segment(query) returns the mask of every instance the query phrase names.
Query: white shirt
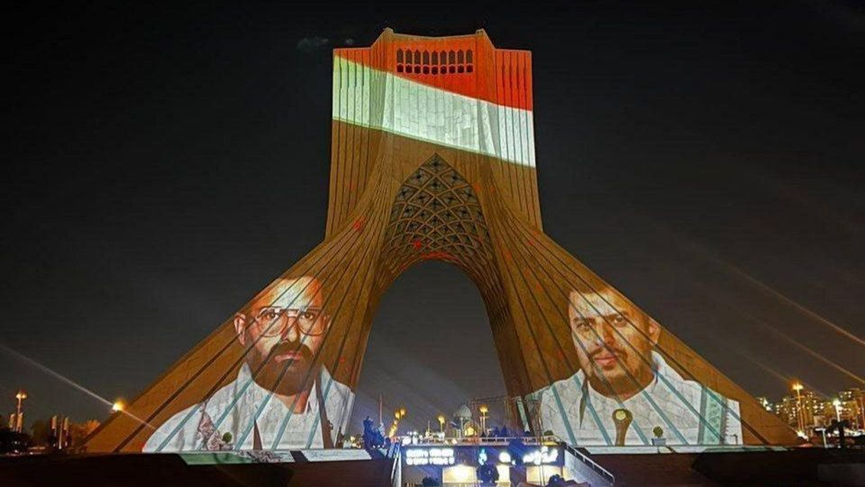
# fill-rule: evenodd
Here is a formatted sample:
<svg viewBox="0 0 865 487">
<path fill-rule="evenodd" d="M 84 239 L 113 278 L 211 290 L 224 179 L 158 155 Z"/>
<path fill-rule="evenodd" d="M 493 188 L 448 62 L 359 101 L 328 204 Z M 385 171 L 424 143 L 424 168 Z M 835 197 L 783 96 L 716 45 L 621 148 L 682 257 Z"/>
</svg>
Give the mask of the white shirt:
<svg viewBox="0 0 865 487">
<path fill-rule="evenodd" d="M 615 445 L 616 431 L 613 414 L 616 409 L 625 409 L 631 412 L 633 419 L 627 430 L 625 445 L 650 445 L 654 427 L 661 426 L 668 444 L 676 445 L 742 444 L 742 430 L 738 402 L 726 398 L 694 381 L 686 380 L 668 365 L 660 354 L 652 352 L 655 379 L 639 393 L 621 402 L 597 392 L 586 379 L 582 369 L 570 378 L 558 382 L 533 394 L 534 398 L 540 399 L 540 417 L 542 430 L 548 430 L 573 445 Z"/>
<path fill-rule="evenodd" d="M 213 450 L 254 450 L 255 432 L 257 428 L 262 450 L 276 449 L 293 450 L 324 447 L 318 391 L 325 397 L 325 408 L 328 420 L 332 425 L 331 432 L 332 440 L 335 445 L 339 433 L 345 433 L 353 404 L 354 395 L 349 387 L 334 380 L 326 369 L 322 366 L 319 382 L 312 387 L 304 413 L 295 413 L 280 399 L 254 381 L 248 365 L 243 363 L 235 380 L 219 390 L 203 403 L 195 405 L 176 414 L 158 428 L 150 437 L 143 448 L 143 452 L 163 452 Z M 225 441 L 226 432 L 231 434 L 230 441 Z"/>
</svg>

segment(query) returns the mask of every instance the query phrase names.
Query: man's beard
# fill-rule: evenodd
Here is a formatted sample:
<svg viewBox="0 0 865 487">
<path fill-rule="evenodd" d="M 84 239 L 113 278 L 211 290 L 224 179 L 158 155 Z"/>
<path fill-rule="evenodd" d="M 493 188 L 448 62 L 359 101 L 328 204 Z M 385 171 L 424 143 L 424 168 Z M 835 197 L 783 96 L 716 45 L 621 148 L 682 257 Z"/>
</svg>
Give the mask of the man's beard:
<svg viewBox="0 0 865 487">
<path fill-rule="evenodd" d="M 298 342 L 282 342 L 274 347 L 269 354 L 262 355 L 256 351 L 251 351 L 247 360 L 252 369 L 256 383 L 266 389 L 281 395 L 290 396 L 309 390 L 316 379 L 309 373 L 313 365 L 313 352 L 305 345 Z M 266 358 L 267 362 L 263 363 Z"/>
<path fill-rule="evenodd" d="M 594 388 L 600 392 L 611 395 L 617 394 L 621 391 L 641 390 L 651 382 L 652 373 L 650 367 L 647 374 L 639 357 L 640 352 L 634 350 L 633 354 L 613 346 L 594 352 L 589 358 L 591 370 L 586 372 Z M 608 355 L 615 354 L 615 363 L 605 369 L 602 364 L 595 361 L 597 355 Z"/>
</svg>

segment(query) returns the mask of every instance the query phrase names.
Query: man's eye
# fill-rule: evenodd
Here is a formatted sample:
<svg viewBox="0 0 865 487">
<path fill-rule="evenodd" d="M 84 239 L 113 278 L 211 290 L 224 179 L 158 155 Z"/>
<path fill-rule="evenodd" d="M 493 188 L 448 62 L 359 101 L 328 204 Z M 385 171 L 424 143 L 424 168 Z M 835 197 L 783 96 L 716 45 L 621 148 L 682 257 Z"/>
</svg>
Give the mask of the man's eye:
<svg viewBox="0 0 865 487">
<path fill-rule="evenodd" d="M 575 322 L 575 328 L 579 331 L 584 332 L 588 330 L 589 328 L 589 324 L 585 321 Z"/>
<path fill-rule="evenodd" d="M 620 315 L 615 315 L 612 320 L 614 324 L 620 326 L 625 325 L 627 321 L 624 316 Z"/>
<path fill-rule="evenodd" d="M 267 320 L 273 320 L 277 318 L 278 314 L 274 311 L 271 310 L 264 313 L 264 319 Z"/>
<path fill-rule="evenodd" d="M 306 320 L 310 321 L 314 319 L 315 319 L 316 315 L 315 313 L 310 311 L 306 311 L 300 316 L 305 320 Z"/>
</svg>

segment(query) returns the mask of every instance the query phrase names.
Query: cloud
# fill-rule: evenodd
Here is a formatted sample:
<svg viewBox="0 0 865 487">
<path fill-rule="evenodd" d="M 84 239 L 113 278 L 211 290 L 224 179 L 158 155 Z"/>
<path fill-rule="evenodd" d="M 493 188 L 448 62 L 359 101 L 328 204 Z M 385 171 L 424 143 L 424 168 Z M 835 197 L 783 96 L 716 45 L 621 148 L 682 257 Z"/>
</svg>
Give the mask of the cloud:
<svg viewBox="0 0 865 487">
<path fill-rule="evenodd" d="M 313 37 L 305 37 L 299 40 L 296 46 L 299 51 L 306 52 L 311 52 L 317 49 L 327 46 L 329 43 L 329 39 L 316 36 Z"/>
</svg>

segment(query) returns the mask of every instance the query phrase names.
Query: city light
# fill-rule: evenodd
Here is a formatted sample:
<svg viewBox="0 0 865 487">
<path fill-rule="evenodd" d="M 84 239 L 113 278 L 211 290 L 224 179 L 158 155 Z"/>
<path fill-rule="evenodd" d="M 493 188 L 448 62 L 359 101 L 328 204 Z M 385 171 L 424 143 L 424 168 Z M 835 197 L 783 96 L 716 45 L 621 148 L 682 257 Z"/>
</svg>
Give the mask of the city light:
<svg viewBox="0 0 865 487">
<path fill-rule="evenodd" d="M 459 465 L 452 468 L 450 472 L 453 477 L 453 479 L 459 483 L 469 483 L 474 476 L 474 469 L 468 466 L 464 465 Z"/>
<path fill-rule="evenodd" d="M 828 428 L 833 422 L 849 421 L 847 428 L 855 432 L 853 437 L 865 433 L 865 406 L 862 402 L 865 397 L 865 390 L 858 387 L 853 387 L 838 392 L 828 397 L 822 396 L 794 381 L 790 388 L 792 393 L 782 397 L 780 401 L 774 404 L 764 398 L 758 398 L 767 409 L 779 417 L 795 431 L 800 438 L 807 440 L 820 436 L 824 428 Z"/>
<path fill-rule="evenodd" d="M 116 400 L 112 405 L 111 410 L 114 412 L 122 412 L 125 408 L 125 404 L 120 400 Z"/>
<path fill-rule="evenodd" d="M 19 390 L 16 395 L 17 403 L 15 418 L 14 430 L 18 432 L 22 432 L 24 427 L 23 416 L 22 403 L 28 396 L 26 392 L 22 390 Z"/>
<path fill-rule="evenodd" d="M 832 405 L 834 406 L 836 414 L 836 419 L 840 424 L 841 420 L 841 416 L 842 402 L 837 398 L 833 400 Z"/>
<path fill-rule="evenodd" d="M 799 382 L 795 382 L 792 386 L 797 395 L 797 403 L 796 407 L 797 413 L 797 419 L 798 431 L 803 431 L 805 428 L 805 416 L 802 410 L 801 399 L 801 390 L 803 389 L 803 385 Z"/>
<path fill-rule="evenodd" d="M 437 448 L 410 448 L 405 451 L 406 465 L 453 465 L 455 462 L 454 448 Z"/>
</svg>

